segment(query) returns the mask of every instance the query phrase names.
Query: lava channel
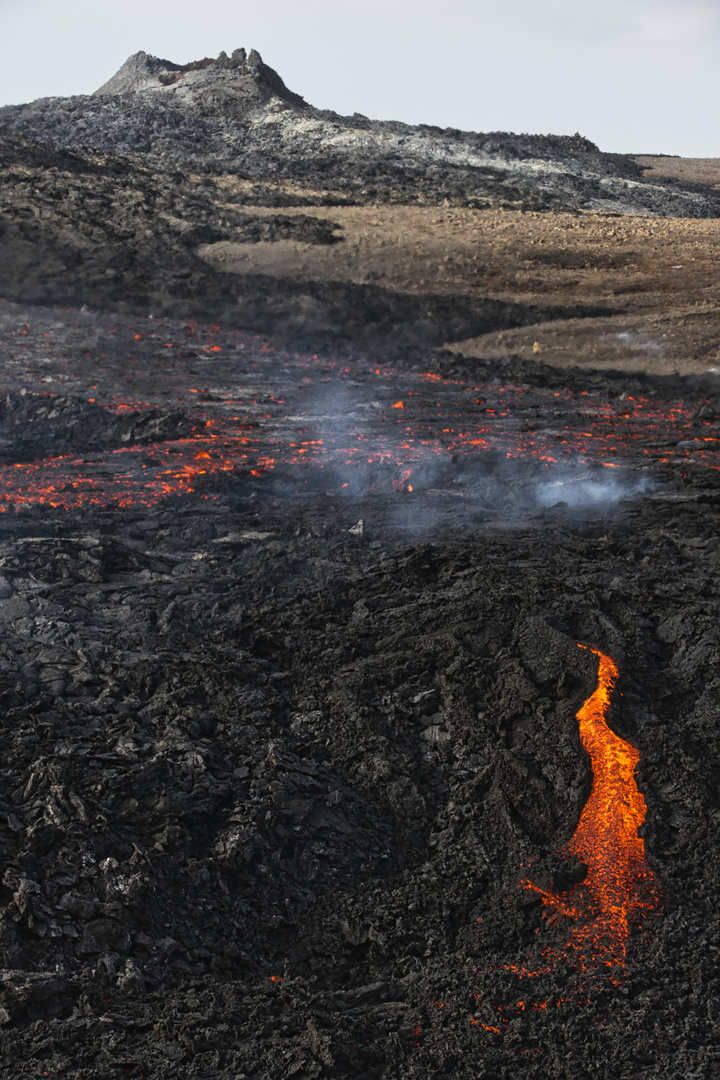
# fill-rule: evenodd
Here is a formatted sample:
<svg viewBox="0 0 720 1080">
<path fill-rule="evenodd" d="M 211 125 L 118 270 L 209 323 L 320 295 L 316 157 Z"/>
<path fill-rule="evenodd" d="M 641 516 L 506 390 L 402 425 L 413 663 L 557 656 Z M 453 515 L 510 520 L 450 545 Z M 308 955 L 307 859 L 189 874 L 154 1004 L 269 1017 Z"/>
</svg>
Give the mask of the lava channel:
<svg viewBox="0 0 720 1080">
<path fill-rule="evenodd" d="M 646 801 L 637 786 L 634 774 L 640 755 L 638 750 L 613 732 L 606 721 L 611 695 L 618 672 L 617 666 L 609 656 L 592 649 L 599 658 L 598 684 L 594 693 L 583 704 L 577 714 L 581 742 L 591 759 L 592 787 L 574 835 L 558 855 L 576 859 L 588 868 L 584 879 L 567 890 L 544 889 L 528 880 L 521 882 L 522 887 L 533 890 L 541 897 L 551 919 L 565 916 L 572 920 L 572 929 L 565 945 L 554 948 L 547 959 L 568 959 L 580 970 L 625 965 L 628 940 L 632 929 L 640 923 L 644 915 L 658 906 L 661 894 L 659 881 L 646 860 L 644 840 L 637 834 L 646 817 Z"/>
</svg>

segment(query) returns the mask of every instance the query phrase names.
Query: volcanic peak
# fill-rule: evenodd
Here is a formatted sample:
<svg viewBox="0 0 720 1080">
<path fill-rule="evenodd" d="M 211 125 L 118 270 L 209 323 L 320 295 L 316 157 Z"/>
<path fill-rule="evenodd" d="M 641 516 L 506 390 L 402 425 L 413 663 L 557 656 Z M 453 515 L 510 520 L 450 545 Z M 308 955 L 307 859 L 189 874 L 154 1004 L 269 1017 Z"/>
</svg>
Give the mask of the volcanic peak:
<svg viewBox="0 0 720 1080">
<path fill-rule="evenodd" d="M 244 48 L 237 48 L 229 56 L 222 50 L 217 58 L 208 57 L 181 65 L 140 51 L 130 56 L 115 74 L 91 95 L 97 97 L 135 93 L 173 91 L 181 88 L 183 93 L 195 91 L 201 93 L 214 84 L 223 83 L 226 90 L 236 90 L 246 95 L 253 90 L 280 97 L 287 103 L 297 106 L 306 106 L 304 99 L 288 89 L 277 72 L 264 63 L 258 51 L 253 48 L 248 55 Z"/>
<path fill-rule="evenodd" d="M 719 193 L 707 187 L 644 178 L 642 167 L 629 156 L 605 154 L 582 136 L 519 135 L 499 132 L 484 133 L 369 119 L 359 114 L 343 117 L 330 110 L 315 109 L 287 87 L 255 50 L 236 49 L 229 57 L 225 52 L 182 65 L 140 51 L 129 58 L 114 76 L 91 95 L 42 99 L 21 105 L 0 107 L 0 131 L 58 149 L 80 149 L 92 153 L 141 156 L 158 169 L 200 167 L 265 183 L 290 182 L 342 201 L 445 205 L 479 209 L 495 206 L 541 211 L 556 209 L 687 217 L 719 217 Z M 273 199 L 286 206 L 287 193 L 275 191 Z"/>
</svg>

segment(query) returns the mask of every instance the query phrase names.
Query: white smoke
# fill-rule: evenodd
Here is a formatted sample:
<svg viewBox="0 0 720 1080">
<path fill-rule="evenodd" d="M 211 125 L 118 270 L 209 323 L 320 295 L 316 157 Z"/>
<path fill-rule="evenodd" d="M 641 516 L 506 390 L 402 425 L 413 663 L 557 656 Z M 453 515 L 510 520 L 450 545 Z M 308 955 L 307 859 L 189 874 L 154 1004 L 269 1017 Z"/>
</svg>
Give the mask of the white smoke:
<svg viewBox="0 0 720 1080">
<path fill-rule="evenodd" d="M 651 485 L 647 477 L 625 478 L 621 476 L 596 476 L 583 471 L 579 473 L 565 473 L 555 479 L 539 483 L 534 491 L 538 506 L 549 507 L 564 504 L 570 507 L 597 507 L 636 497 L 648 491 Z"/>
</svg>

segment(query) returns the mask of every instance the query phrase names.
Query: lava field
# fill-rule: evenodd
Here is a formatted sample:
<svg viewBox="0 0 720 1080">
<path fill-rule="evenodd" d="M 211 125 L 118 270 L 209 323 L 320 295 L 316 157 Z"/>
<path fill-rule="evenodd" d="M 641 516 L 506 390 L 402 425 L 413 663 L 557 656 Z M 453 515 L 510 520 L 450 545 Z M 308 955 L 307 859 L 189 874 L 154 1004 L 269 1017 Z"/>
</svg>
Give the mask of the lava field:
<svg viewBox="0 0 720 1080">
<path fill-rule="evenodd" d="M 720 835 L 720 537 L 720 406 L 717 262 L 718 200 L 713 163 L 605 154 L 585 138 L 464 132 L 342 116 L 307 105 L 256 53 L 241 50 L 181 65 L 139 52 L 94 94 L 3 107 L 0 119 L 0 1080 L 429 1080 L 716 1080 L 720 1075 Z"/>
<path fill-rule="evenodd" d="M 0 303 L 0 622 L 1 870 L 0 1077 L 335 1078 L 517 1077 L 714 1078 L 720 1068 L 718 828 L 720 397 L 711 385 L 552 371 L 537 363 L 526 379 L 494 366 L 408 350 L 402 363 L 379 347 L 307 353 L 254 333 L 199 321 Z"/>
</svg>

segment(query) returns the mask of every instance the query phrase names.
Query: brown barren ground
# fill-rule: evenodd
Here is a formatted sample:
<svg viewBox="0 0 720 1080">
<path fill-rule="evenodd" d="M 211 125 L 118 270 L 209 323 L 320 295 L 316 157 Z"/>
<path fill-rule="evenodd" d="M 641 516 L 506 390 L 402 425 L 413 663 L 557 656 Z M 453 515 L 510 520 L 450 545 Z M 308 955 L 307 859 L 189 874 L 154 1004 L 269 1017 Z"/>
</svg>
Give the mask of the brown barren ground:
<svg viewBox="0 0 720 1080">
<path fill-rule="evenodd" d="M 720 189 L 720 158 L 683 158 L 656 155 L 636 156 L 635 161 L 646 168 L 644 175 L 652 179 L 672 178 L 687 182 L 707 184 Z"/>
<path fill-rule="evenodd" d="M 252 244 L 223 241 L 199 249 L 208 263 L 238 274 L 260 273 L 284 279 L 370 283 L 403 293 L 470 295 L 546 305 L 601 305 L 618 312 L 610 317 L 567 320 L 494 333 L 446 345 L 468 357 L 499 358 L 513 354 L 555 365 L 685 374 L 720 371 L 720 220 L 690 220 L 590 213 L 539 213 L 497 209 L 483 210 L 390 206 L 340 206 L 322 212 L 342 227 L 343 242 L 329 246 L 305 244 L 290 240 Z M 649 158 L 657 169 L 714 167 L 720 183 L 720 162 Z M 229 177 L 225 183 L 228 195 L 242 197 L 243 182 Z M 305 208 L 286 208 L 284 214 L 306 214 Z M 258 206 L 253 212 L 273 213 Z"/>
</svg>

